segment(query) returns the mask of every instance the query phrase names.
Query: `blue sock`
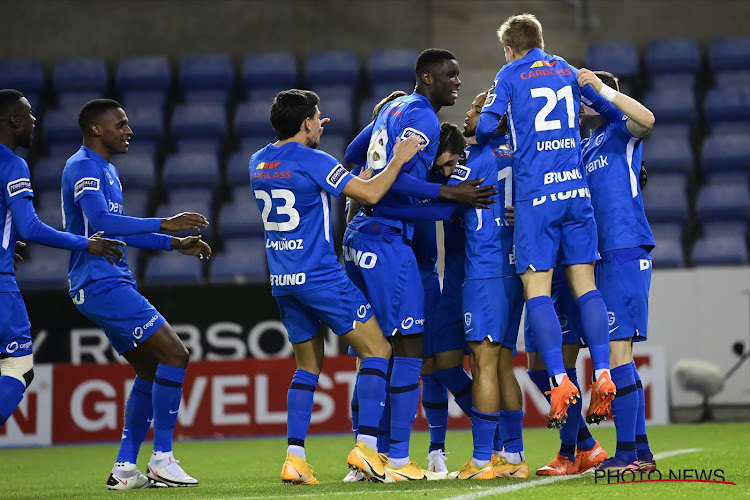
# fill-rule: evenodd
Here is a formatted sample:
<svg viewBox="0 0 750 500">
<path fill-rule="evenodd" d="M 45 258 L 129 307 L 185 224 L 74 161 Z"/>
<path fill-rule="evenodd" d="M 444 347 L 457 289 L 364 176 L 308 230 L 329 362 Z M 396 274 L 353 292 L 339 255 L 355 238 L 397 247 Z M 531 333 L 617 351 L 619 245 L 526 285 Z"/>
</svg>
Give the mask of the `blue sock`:
<svg viewBox="0 0 750 500">
<path fill-rule="evenodd" d="M 527 373 L 529 377 L 535 384 L 546 398 L 549 403 L 551 396 L 545 393 L 551 390 L 550 380 L 545 370 L 528 370 Z"/>
<path fill-rule="evenodd" d="M 394 362 L 390 387 L 391 417 L 391 432 L 390 459 L 400 459 L 408 457 L 411 432 L 416 416 L 419 399 L 419 377 L 423 360 L 420 358 L 394 357 Z"/>
<path fill-rule="evenodd" d="M 304 442 L 310 423 L 313 407 L 313 400 L 314 394 L 318 381 L 319 376 L 297 368 L 295 372 L 287 394 L 287 436 L 288 446 L 299 446 L 304 448 Z"/>
<path fill-rule="evenodd" d="M 559 432 L 560 440 L 560 454 L 568 458 L 572 461 L 575 461 L 576 445 L 579 432 L 579 423 L 581 419 L 582 405 L 581 398 L 578 398 L 576 403 L 568 407 L 568 416 L 566 421 L 562 426 Z M 577 372 L 576 368 L 566 368 L 566 372 L 571 382 L 578 387 Z"/>
<path fill-rule="evenodd" d="M 556 314 L 551 297 L 547 296 L 539 296 L 529 299 L 526 303 L 527 319 L 534 337 L 538 351 L 544 362 L 549 377 L 554 379 L 555 375 L 564 374 L 565 370 L 562 355 L 562 333 L 557 314 Z"/>
<path fill-rule="evenodd" d="M 589 349 L 594 370 L 609 369 L 609 333 L 607 309 L 601 295 L 600 291 L 595 289 L 590 291 L 575 300 L 581 312 L 582 335 Z"/>
<path fill-rule="evenodd" d="M 154 452 L 168 452 L 172 450 L 173 431 L 177 421 L 177 417 L 182 393 L 182 384 L 187 370 L 180 368 L 159 363 L 157 368 L 152 388 L 153 421 L 154 431 Z"/>
<path fill-rule="evenodd" d="M 378 434 L 378 429 L 385 404 L 386 394 L 386 380 L 388 369 L 388 360 L 376 357 L 362 358 L 357 385 L 358 399 L 361 410 L 359 414 L 359 425 L 358 430 L 359 436 L 370 436 L 372 442 L 371 446 L 375 446 Z"/>
<path fill-rule="evenodd" d="M 359 413 L 358 393 L 359 377 L 359 373 L 357 373 L 355 380 L 355 384 L 353 392 L 351 399 L 351 409 L 352 431 L 354 435 L 355 443 L 357 440 L 358 433 Z"/>
<path fill-rule="evenodd" d="M 473 448 L 473 458 L 479 461 L 490 461 L 493 449 L 495 431 L 498 426 L 499 413 L 495 413 L 487 414 L 472 408 L 472 424 Z"/>
<path fill-rule="evenodd" d="M 504 447 L 506 453 L 516 453 L 524 451 L 523 440 L 523 420 L 524 414 L 523 410 L 517 410 L 507 411 L 501 410 L 499 413 L 499 425 L 500 433 L 503 438 Z"/>
<path fill-rule="evenodd" d="M 646 429 L 645 404 L 645 395 L 640 377 L 636 367 L 635 362 L 631 362 L 638 394 L 638 411 L 636 421 L 636 450 L 638 460 L 653 460 L 653 456 L 648 441 Z"/>
<path fill-rule="evenodd" d="M 24 383 L 14 377 L 6 376 L 0 376 L 0 428 L 5 424 L 22 400 L 26 387 Z"/>
<path fill-rule="evenodd" d="M 596 445 L 596 441 L 591 434 L 584 417 L 581 415 L 579 418 L 579 423 L 577 439 L 577 450 L 591 450 Z"/>
<path fill-rule="evenodd" d="M 617 367 L 611 370 L 612 379 L 617 389 L 617 393 L 612 403 L 612 411 L 617 435 L 616 455 L 629 463 L 637 460 L 635 437 L 636 418 L 638 410 L 638 394 L 632 365 L 628 363 Z"/>
<path fill-rule="evenodd" d="M 116 462 L 125 462 L 136 464 L 140 447 L 151 425 L 151 419 L 153 418 L 152 383 L 136 376 L 125 406 L 125 416 L 121 442 Z"/>
<path fill-rule="evenodd" d="M 386 393 L 385 406 L 382 413 L 379 425 L 377 445 L 378 452 L 388 455 L 390 451 L 390 442 L 391 434 L 390 430 L 391 422 L 390 384 L 393 367 L 393 357 L 389 361 L 386 383 Z"/>
<path fill-rule="evenodd" d="M 494 436 L 493 451 L 501 452 L 504 448 L 504 443 L 499 422 L 497 426 L 496 425 Z"/>
<path fill-rule="evenodd" d="M 460 365 L 452 368 L 435 370 L 434 374 L 441 383 L 452 393 L 457 404 L 464 412 L 467 416 L 471 417 L 471 412 L 472 404 L 471 395 L 472 379 Z"/>
<path fill-rule="evenodd" d="M 440 382 L 434 374 L 423 374 L 419 376 L 422 381 L 422 404 L 429 427 L 430 441 L 429 451 L 445 449 L 445 442 L 448 420 L 448 393 L 446 388 Z"/>
</svg>

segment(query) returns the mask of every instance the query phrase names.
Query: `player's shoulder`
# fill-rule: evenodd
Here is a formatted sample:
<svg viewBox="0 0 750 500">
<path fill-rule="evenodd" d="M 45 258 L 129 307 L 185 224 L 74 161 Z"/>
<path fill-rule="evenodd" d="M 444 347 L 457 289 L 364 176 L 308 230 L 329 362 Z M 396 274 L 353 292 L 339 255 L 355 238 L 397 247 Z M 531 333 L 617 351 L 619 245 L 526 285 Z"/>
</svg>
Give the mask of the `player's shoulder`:
<svg viewBox="0 0 750 500">
<path fill-rule="evenodd" d="M 28 171 L 28 165 L 26 161 L 21 157 L 12 152 L 12 151 L 4 149 L 0 151 L 0 163 L 2 166 L 2 172 L 6 172 L 15 171 L 19 169 L 24 169 Z"/>
<path fill-rule="evenodd" d="M 81 148 L 68 159 L 63 170 L 63 176 L 68 175 L 75 175 L 79 173 L 83 173 L 92 174 L 100 170 L 96 161 L 82 148 Z"/>
</svg>

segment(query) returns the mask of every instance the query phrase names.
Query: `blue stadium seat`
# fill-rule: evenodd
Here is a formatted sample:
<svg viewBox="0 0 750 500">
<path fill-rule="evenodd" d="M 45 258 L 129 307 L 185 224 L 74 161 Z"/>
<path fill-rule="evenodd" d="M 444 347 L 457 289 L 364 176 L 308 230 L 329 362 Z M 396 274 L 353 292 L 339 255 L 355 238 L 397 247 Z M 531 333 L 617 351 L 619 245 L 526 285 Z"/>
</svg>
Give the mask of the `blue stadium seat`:
<svg viewBox="0 0 750 500">
<path fill-rule="evenodd" d="M 691 136 L 691 131 L 692 127 L 688 124 L 678 123 L 667 123 L 663 124 L 659 124 L 659 126 L 654 128 L 645 139 L 646 143 L 653 142 L 659 142 L 665 138 L 677 138 L 689 141 Z"/>
<path fill-rule="evenodd" d="M 155 161 L 150 155 L 134 153 L 129 153 L 115 158 L 115 164 L 122 184 L 124 193 L 128 193 L 131 188 L 136 189 L 140 189 L 153 190 L 157 185 L 157 170 Z"/>
<path fill-rule="evenodd" d="M 326 102 L 321 102 L 321 116 L 330 118 L 330 122 L 325 125 L 325 134 L 333 133 L 338 134 L 342 134 L 348 137 L 352 135 L 354 127 L 354 108 L 350 100 L 342 99 L 333 99 Z"/>
<path fill-rule="evenodd" d="M 675 237 L 664 237 L 656 240 L 656 247 L 651 251 L 653 266 L 655 269 L 670 268 L 684 267 L 685 263 L 683 248 L 681 240 Z"/>
<path fill-rule="evenodd" d="M 195 89 L 185 91 L 183 98 L 185 103 L 192 104 L 199 104 L 204 103 L 213 104 L 213 103 L 222 105 L 228 112 L 230 103 L 230 91 L 225 89 Z"/>
<path fill-rule="evenodd" d="M 327 131 L 322 135 L 320 144 L 318 149 L 324 151 L 334 157 L 340 162 L 344 163 L 345 159 L 344 154 L 349 143 L 348 139 L 349 135 L 345 135 L 330 133 Z"/>
<path fill-rule="evenodd" d="M 108 74 L 105 60 L 101 58 L 81 58 L 77 59 L 61 59 L 56 62 L 53 72 L 53 85 L 54 93 L 57 94 L 62 91 L 73 90 L 93 90 L 102 93 L 106 93 L 108 86 Z"/>
<path fill-rule="evenodd" d="M 21 91 L 24 95 L 29 94 L 40 95 L 44 93 L 45 85 L 45 80 L 43 68 L 39 60 L 22 60 L 20 61 L 0 61 L 0 88 L 13 88 Z"/>
<path fill-rule="evenodd" d="M 713 238 L 727 236 L 740 236 L 742 239 L 747 240 L 748 234 L 748 226 L 746 222 L 740 221 L 710 221 L 703 224 L 702 231 L 704 237 L 709 238 Z"/>
<path fill-rule="evenodd" d="M 730 87 L 715 87 L 707 91 L 704 106 L 705 118 L 709 123 L 713 123 L 721 121 L 750 121 L 750 88 L 735 86 Z"/>
<path fill-rule="evenodd" d="M 210 222 L 214 222 L 212 218 L 211 204 L 195 201 L 191 201 L 186 203 L 168 203 L 159 205 L 155 211 L 155 217 L 160 218 L 165 218 L 173 216 L 183 212 L 195 212 L 204 215 Z M 213 224 L 209 224 L 209 226 L 199 231 L 193 230 L 181 231 L 175 234 L 182 237 L 190 235 L 202 235 L 203 239 L 209 243 L 212 239 L 215 228 Z"/>
<path fill-rule="evenodd" d="M 168 58 L 165 56 L 148 56 L 144 57 L 130 57 L 121 59 L 116 72 L 115 83 L 118 93 L 133 90 L 145 90 L 149 91 L 160 90 L 164 93 L 168 93 L 172 84 L 172 76 Z"/>
<path fill-rule="evenodd" d="M 43 130 L 43 138 L 47 145 L 54 142 L 59 143 L 63 142 L 72 143 L 77 142 L 80 147 L 81 139 L 81 131 L 78 125 L 78 116 L 80 109 L 68 108 L 64 109 L 53 109 L 48 111 L 45 116 Z M 75 152 L 75 148 L 70 154 L 71 155 Z"/>
<path fill-rule="evenodd" d="M 125 260 L 133 275 L 138 280 L 140 276 L 141 264 L 141 249 L 133 247 L 127 247 L 125 250 Z"/>
<path fill-rule="evenodd" d="M 222 139 L 226 136 L 227 128 L 227 113 L 225 107 L 220 104 L 214 103 L 198 103 L 196 104 L 182 104 L 176 106 L 172 116 L 171 129 L 174 138 L 185 137 L 196 137 L 201 138 L 212 137 Z"/>
<path fill-rule="evenodd" d="M 354 86 L 358 85 L 360 80 L 360 71 L 359 62 L 355 53 L 351 51 L 330 51 L 328 52 L 318 52 L 309 54 L 306 61 L 304 70 L 305 78 L 305 85 L 310 86 L 332 84 L 348 84 Z"/>
<path fill-rule="evenodd" d="M 675 239 L 682 241 L 684 234 L 683 224 L 671 222 L 658 222 L 649 225 L 651 229 L 657 246 L 659 246 L 661 241 Z"/>
<path fill-rule="evenodd" d="M 224 252 L 212 256 L 210 263 L 210 282 L 215 283 L 234 283 L 238 284 L 249 283 L 268 283 L 268 270 L 265 249 L 265 239 L 261 238 L 246 238 L 231 240 L 225 246 Z"/>
<path fill-rule="evenodd" d="M 39 219 L 46 224 L 60 231 L 64 230 L 62 219 L 62 207 L 59 203 L 55 206 L 41 207 L 36 211 Z"/>
<path fill-rule="evenodd" d="M 241 71 L 241 79 L 243 87 L 248 90 L 262 88 L 287 89 L 298 87 L 297 69 L 295 57 L 291 52 L 284 53 L 269 53 L 249 54 L 244 58 Z"/>
<path fill-rule="evenodd" d="M 607 42 L 605 43 L 591 44 L 588 48 L 586 67 L 595 70 L 601 70 L 608 71 L 621 78 L 633 78 L 638 76 L 640 72 L 640 64 L 638 51 L 634 43 L 630 42 Z"/>
<path fill-rule="evenodd" d="M 201 283 L 203 280 L 202 276 L 203 272 L 203 262 L 195 257 L 183 255 L 177 252 L 163 252 L 149 259 L 147 263 L 144 278 L 145 282 L 150 285 L 192 285 Z"/>
<path fill-rule="evenodd" d="M 178 76 L 181 92 L 196 89 L 218 89 L 231 90 L 234 86 L 234 71 L 230 57 L 225 55 L 218 55 L 190 56 L 184 58 L 181 63 Z"/>
<path fill-rule="evenodd" d="M 697 82 L 697 75 L 694 73 L 658 73 L 651 76 L 651 88 L 662 88 L 666 89 L 681 88 L 686 88 L 695 91 Z"/>
<path fill-rule="evenodd" d="M 286 88 L 271 87 L 273 88 L 266 88 L 248 89 L 247 94 L 248 101 L 253 102 L 264 102 L 268 108 L 269 112 L 271 106 L 274 99 L 278 93 L 284 90 L 289 90 Z"/>
<path fill-rule="evenodd" d="M 175 140 L 175 151 L 179 153 L 197 152 L 200 153 L 209 153 L 215 155 L 217 158 L 221 158 L 222 148 L 222 144 L 219 139 L 211 138 L 206 139 L 189 137 Z"/>
<path fill-rule="evenodd" d="M 683 38 L 679 39 L 659 40 L 651 42 L 647 48 L 645 55 L 645 65 L 646 69 L 649 74 L 686 72 L 696 73 L 700 70 L 701 64 L 701 58 L 700 49 L 697 40 L 689 38 Z"/>
<path fill-rule="evenodd" d="M 255 236 L 259 237 L 263 237 L 263 223 L 259 209 L 255 199 L 247 196 L 238 200 L 222 205 L 219 214 L 219 225 L 218 230 L 222 239 L 237 237 Z"/>
<path fill-rule="evenodd" d="M 354 104 L 356 95 L 356 88 L 348 85 L 326 85 L 324 86 L 317 86 L 312 89 L 319 97 L 321 101 L 319 107 L 321 108 L 323 116 L 326 116 L 324 109 L 328 107 L 328 102 L 334 100 L 345 100 L 353 104 Z"/>
<path fill-rule="evenodd" d="M 165 119 L 168 106 L 168 97 L 166 93 L 162 91 L 136 90 L 131 90 L 120 93 L 120 102 L 123 106 L 127 114 L 130 114 L 131 110 L 136 107 L 150 107 L 159 110 Z"/>
<path fill-rule="evenodd" d="M 268 144 L 276 141 L 276 137 L 275 133 L 258 136 L 253 136 L 243 137 L 239 139 L 239 148 L 240 152 L 247 153 L 249 159 L 251 155 L 268 145 Z"/>
<path fill-rule="evenodd" d="M 712 134 L 706 138 L 703 144 L 701 155 L 701 167 L 705 170 L 723 171 L 728 170 L 745 170 L 750 168 L 750 142 L 746 136 L 741 134 L 725 135 L 720 135 Z"/>
<path fill-rule="evenodd" d="M 241 103 L 236 109 L 234 125 L 234 132 L 237 138 L 243 138 L 249 136 L 261 136 L 270 138 L 275 138 L 275 133 L 270 121 L 270 107 L 269 103 L 261 101 L 250 101 Z"/>
<path fill-rule="evenodd" d="M 686 222 L 689 216 L 689 209 L 685 177 L 678 175 L 662 175 L 655 179 L 650 177 L 647 187 L 643 192 L 644 205 L 648 219 L 651 221 L 669 221 Z"/>
<path fill-rule="evenodd" d="M 370 97 L 363 100 L 360 104 L 358 112 L 358 120 L 357 124 L 359 129 L 360 130 L 366 127 L 372 120 L 372 116 L 373 108 L 377 105 L 381 98 L 374 97 Z"/>
<path fill-rule="evenodd" d="M 714 76 L 714 85 L 718 87 L 743 86 L 747 86 L 750 85 L 750 69 L 744 70 L 726 70 L 717 72 Z"/>
<path fill-rule="evenodd" d="M 712 70 L 750 68 L 750 37 L 725 38 L 720 38 L 714 39 L 711 45 L 709 53 L 709 61 Z"/>
<path fill-rule="evenodd" d="M 750 137 L 750 121 L 732 122 L 734 121 L 718 121 L 710 124 L 710 135 L 730 135 L 743 134 Z"/>
<path fill-rule="evenodd" d="M 419 54 L 416 50 L 406 49 L 395 49 L 391 50 L 380 50 L 371 52 L 366 63 L 366 72 L 367 80 L 373 82 L 415 80 L 415 65 Z"/>
<path fill-rule="evenodd" d="M 215 188 L 219 185 L 220 179 L 219 161 L 215 155 L 208 153 L 176 153 L 168 156 L 164 164 L 163 171 L 163 177 L 164 185 L 169 189 L 180 187 L 208 187 Z"/>
<path fill-rule="evenodd" d="M 226 181 L 229 186 L 245 185 L 250 183 L 249 170 L 249 161 L 251 154 L 245 151 L 241 151 L 231 155 L 227 164 L 226 173 Z"/>
<path fill-rule="evenodd" d="M 126 216 L 144 218 L 150 216 L 150 192 L 146 189 L 128 189 L 123 191 L 123 203 Z"/>
<path fill-rule="evenodd" d="M 750 190 L 747 185 L 721 185 L 707 185 L 700 190 L 697 198 L 696 209 L 699 219 L 703 221 L 708 220 L 734 220 L 739 219 L 746 220 L 750 220 Z"/>
<path fill-rule="evenodd" d="M 70 155 L 57 155 L 53 156 L 49 156 L 38 159 L 31 167 L 32 179 L 32 186 L 35 191 L 52 190 L 60 191 L 62 174 L 66 161 Z"/>
<path fill-rule="evenodd" d="M 214 189 L 201 187 L 193 187 L 191 188 L 176 188 L 170 189 L 167 193 L 170 203 L 175 204 L 187 205 L 193 203 L 210 206 L 213 202 L 214 196 Z"/>
<path fill-rule="evenodd" d="M 57 99 L 58 107 L 62 109 L 70 109 L 74 111 L 79 112 L 85 104 L 92 100 L 102 98 L 104 97 L 101 92 L 93 90 L 71 90 L 69 91 L 64 91 L 57 94 Z"/>
<path fill-rule="evenodd" d="M 685 88 L 660 88 L 647 91 L 643 100 L 644 105 L 650 109 L 661 123 L 670 122 L 675 122 L 692 123 L 695 119 L 697 115 L 697 109 L 695 92 L 691 89 Z"/>
<path fill-rule="evenodd" d="M 254 202 L 255 198 L 248 182 L 247 184 L 233 187 L 231 190 L 231 200 L 236 201 L 234 202 L 240 201 L 251 200 Z"/>
<path fill-rule="evenodd" d="M 706 185 L 742 185 L 746 186 L 750 185 L 750 170 L 746 171 L 710 171 L 704 172 L 706 180 Z"/>
<path fill-rule="evenodd" d="M 705 237 L 697 239 L 693 250 L 693 265 L 699 266 L 748 265 L 748 254 L 746 241 L 740 235 L 727 235 L 725 236 L 718 236 L 709 238 Z"/>
<path fill-rule="evenodd" d="M 68 251 L 37 245 L 33 245 L 29 250 L 29 258 L 23 262 L 16 273 L 16 277 L 20 287 L 25 290 L 32 289 L 49 289 L 68 290 L 67 274 L 70 254 Z M 43 220 L 47 224 L 51 221 Z"/>
<path fill-rule="evenodd" d="M 377 98 L 376 103 L 389 95 L 393 92 L 398 90 L 406 92 L 408 94 L 412 93 L 416 85 L 414 76 L 413 78 L 397 82 L 372 82 L 370 94 L 372 98 Z"/>
<path fill-rule="evenodd" d="M 693 155 L 691 145 L 689 141 L 686 137 L 668 137 L 660 136 L 655 134 L 654 137 L 648 137 L 644 143 L 643 150 L 643 159 L 649 172 L 689 172 L 693 167 Z"/>
<path fill-rule="evenodd" d="M 81 138 L 79 136 L 76 140 L 71 138 L 51 140 L 46 144 L 47 148 L 48 156 L 60 157 L 64 157 L 63 164 L 75 153 L 81 148 L 82 144 Z M 79 133 L 80 135 L 80 128 Z"/>
<path fill-rule="evenodd" d="M 156 163 L 160 147 L 158 141 L 146 139 L 144 138 L 134 137 L 130 142 L 128 150 L 128 155 L 142 155 L 147 156 L 154 162 Z M 120 159 L 116 158 L 114 164 L 119 164 Z"/>
<path fill-rule="evenodd" d="M 138 105 L 126 110 L 130 127 L 133 131 L 133 136 L 138 140 L 147 139 L 158 141 L 164 134 L 164 117 L 163 113 L 159 108 L 152 106 L 146 106 Z"/>
</svg>

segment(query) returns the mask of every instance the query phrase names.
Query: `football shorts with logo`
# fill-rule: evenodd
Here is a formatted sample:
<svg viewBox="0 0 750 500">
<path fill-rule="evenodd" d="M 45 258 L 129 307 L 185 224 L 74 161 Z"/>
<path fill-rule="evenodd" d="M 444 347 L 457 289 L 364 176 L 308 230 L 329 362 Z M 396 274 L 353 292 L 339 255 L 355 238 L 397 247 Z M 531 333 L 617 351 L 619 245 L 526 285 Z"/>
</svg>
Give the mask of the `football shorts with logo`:
<svg viewBox="0 0 750 500">
<path fill-rule="evenodd" d="M 6 355 L 13 357 L 19 357 L 32 354 L 32 341 L 30 333 L 30 323 L 24 302 L 20 292 L 0 292 L 0 311 L 4 312 L 0 320 L 0 356 Z"/>
<path fill-rule="evenodd" d="M 74 304 L 82 314 L 102 328 L 117 353 L 121 355 L 137 347 L 137 343 L 144 342 L 167 321 L 150 302 L 137 291 L 134 283 L 119 281 L 110 287 L 93 284 L 83 288 L 73 297 Z"/>
<path fill-rule="evenodd" d="M 463 313 L 465 337 L 467 342 L 480 342 L 487 338 L 494 343 L 499 343 L 504 347 L 511 349 L 516 355 L 516 345 L 523 307 L 523 288 L 518 275 L 509 277 L 472 280 L 465 281 L 463 285 Z"/>
<path fill-rule="evenodd" d="M 348 278 L 330 287 L 305 294 L 283 295 L 276 297 L 282 322 L 287 330 L 289 339 L 292 344 L 308 341 L 318 334 L 322 321 L 337 335 L 345 335 L 353 330 L 357 321 L 364 323 L 373 316 L 373 311 L 369 303 L 362 293 Z"/>
<path fill-rule="evenodd" d="M 530 268 L 539 271 L 551 269 L 558 263 L 564 265 L 589 263 L 599 259 L 597 230 L 593 210 L 587 188 L 581 188 L 574 190 L 555 193 L 531 200 L 516 201 L 514 239 L 517 273 L 522 274 Z M 559 199 L 560 194 L 568 198 Z M 575 191 L 575 199 L 571 192 Z"/>
<path fill-rule="evenodd" d="M 439 305 L 435 314 L 435 328 L 433 337 L 431 343 L 432 354 L 457 350 L 463 350 L 469 352 L 463 325 L 462 298 L 462 289 L 460 284 L 454 284 L 444 281 L 444 287 L 440 299 Z"/>
<path fill-rule="evenodd" d="M 580 316 L 580 310 L 569 288 L 563 267 L 559 266 L 554 269 L 552 282 L 551 295 L 556 313 L 562 330 L 562 344 L 577 344 L 586 347 L 581 336 L 582 328 Z M 524 343 L 526 352 L 537 352 L 537 347 L 527 319 L 524 320 Z"/>
<path fill-rule="evenodd" d="M 596 263 L 595 272 L 596 284 L 602 295 L 608 310 L 610 341 L 631 338 L 636 342 L 647 340 L 648 312 L 648 302 L 652 271 L 651 258 L 650 253 L 642 249 L 629 249 L 635 252 L 610 251 L 602 254 L 602 260 Z"/>
<path fill-rule="evenodd" d="M 356 287 L 363 292 L 372 305 L 376 317 L 384 335 L 389 337 L 400 331 L 404 335 L 416 334 L 424 332 L 424 305 L 425 295 L 415 256 L 405 237 L 394 228 L 375 222 L 366 222 L 354 229 L 351 224 L 345 233 L 343 241 L 346 272 Z M 372 254 L 369 259 L 355 257 L 359 255 L 363 257 L 367 253 Z"/>
</svg>

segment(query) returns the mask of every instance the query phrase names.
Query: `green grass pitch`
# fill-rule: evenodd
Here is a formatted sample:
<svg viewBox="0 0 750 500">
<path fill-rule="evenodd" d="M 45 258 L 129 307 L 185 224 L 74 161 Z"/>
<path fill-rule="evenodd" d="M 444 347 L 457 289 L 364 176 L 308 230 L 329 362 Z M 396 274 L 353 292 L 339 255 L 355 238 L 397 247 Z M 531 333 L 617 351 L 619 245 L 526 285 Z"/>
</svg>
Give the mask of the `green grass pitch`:
<svg viewBox="0 0 750 500">
<path fill-rule="evenodd" d="M 356 483 L 344 484 L 341 480 L 347 472 L 346 455 L 353 445 L 351 436 L 313 436 L 306 439 L 308 460 L 315 468 L 320 485 L 313 486 L 282 485 L 279 476 L 285 453 L 285 438 L 177 442 L 175 448 L 176 456 L 187 471 L 202 483 L 196 488 L 170 488 L 133 491 L 107 491 L 105 485 L 117 448 L 117 444 L 6 449 L 0 450 L 0 499 L 71 499 L 120 498 L 155 499 L 173 498 L 188 499 L 241 499 L 306 498 L 326 500 L 382 498 L 387 495 L 393 500 L 494 498 L 505 495 L 509 498 L 558 499 L 603 498 L 704 498 L 711 499 L 750 498 L 750 423 L 679 425 L 649 427 L 649 437 L 660 468 L 666 477 L 669 469 L 723 470 L 725 480 L 737 485 L 674 482 L 605 485 L 600 481 L 598 485 L 591 475 L 551 482 L 534 476 L 533 471 L 547 463 L 557 451 L 557 432 L 540 429 L 527 429 L 524 435 L 527 457 L 533 476 L 526 480 L 463 481 L 455 480 L 390 484 Z M 456 470 L 471 456 L 471 434 L 467 431 L 450 431 L 447 440 L 449 469 Z M 411 450 L 413 458 L 426 467 L 428 434 L 420 432 L 413 435 Z M 613 428 L 596 428 L 591 431 L 610 454 L 614 451 L 615 436 Z M 139 466 L 144 471 L 150 449 L 148 441 L 142 449 Z M 679 453 L 658 460 L 659 454 Z"/>
</svg>

